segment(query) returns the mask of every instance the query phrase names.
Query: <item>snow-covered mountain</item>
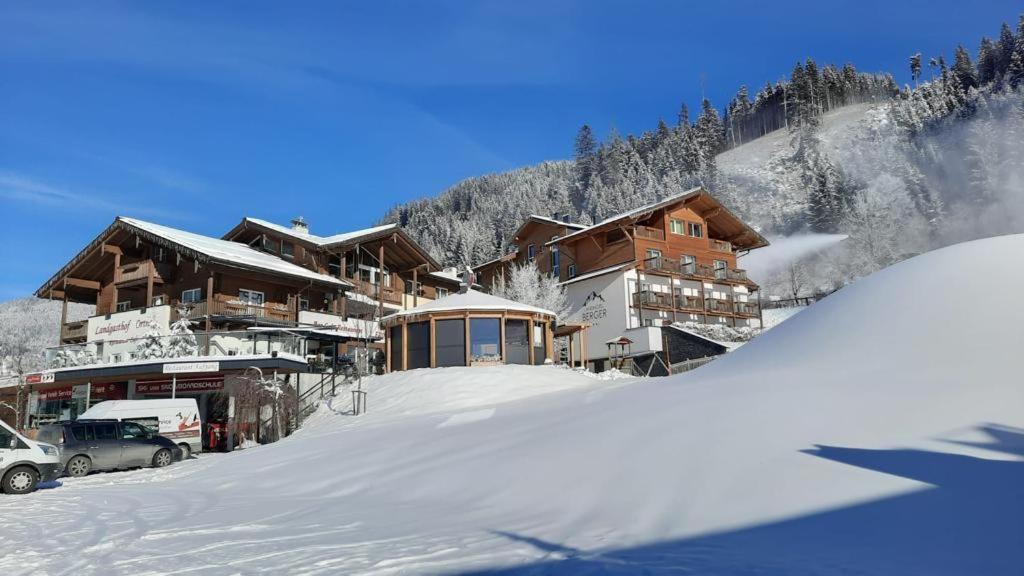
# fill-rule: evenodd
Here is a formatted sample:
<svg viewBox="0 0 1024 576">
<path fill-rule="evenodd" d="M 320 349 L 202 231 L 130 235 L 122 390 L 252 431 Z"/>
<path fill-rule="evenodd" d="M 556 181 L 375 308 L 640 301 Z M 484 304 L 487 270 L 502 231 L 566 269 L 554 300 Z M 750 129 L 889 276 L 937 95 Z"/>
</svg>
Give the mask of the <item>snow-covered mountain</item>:
<svg viewBox="0 0 1024 576">
<path fill-rule="evenodd" d="M 974 241 L 930 252 L 861 279 L 709 366 L 670 378 L 602 381 L 556 367 L 448 368 L 397 373 L 368 381 L 370 413 L 357 417 L 347 415 L 348 394 L 341 394 L 294 436 L 274 444 L 225 455 L 210 455 L 168 468 L 89 476 L 23 497 L 0 499 L 4 544 L 0 553 L 0 573 L 15 575 L 67 571 L 84 574 L 173 572 L 347 574 L 476 573 L 519 574 L 850 574 L 1019 575 L 1024 527 L 1024 388 L 1018 381 L 1016 328 L 1024 316 L 1015 307 L 985 306 L 964 295 L 1024 282 L 1024 268 L 1006 265 L 1024 252 L 1024 234 Z"/>
<path fill-rule="evenodd" d="M 0 303 L 0 383 L 16 374 L 19 362 L 24 373 L 40 369 L 43 365 L 43 351 L 46 347 L 57 346 L 62 303 L 30 297 Z M 83 320 L 93 313 L 94 306 L 70 303 L 68 310 L 68 321 Z"/>
<path fill-rule="evenodd" d="M 724 118 L 707 100 L 693 123 L 684 109 L 676 126 L 660 122 L 657 129 L 634 136 L 611 135 L 599 144 L 586 125 L 577 137 L 574 160 L 556 162 L 465 180 L 434 197 L 392 208 L 382 219 L 398 222 L 448 264 L 480 263 L 507 250 L 512 232 L 529 213 L 569 214 L 584 224 L 698 184 L 705 186 L 764 234 L 772 238 L 809 233 L 841 233 L 849 237 L 842 250 L 802 266 L 809 285 L 831 289 L 914 254 L 967 239 L 1024 231 L 1024 201 L 1019 194 L 1024 177 L 1024 48 L 1024 18 L 1015 34 L 1005 24 L 997 42 L 983 41 L 975 64 L 965 49 L 958 47 L 952 67 L 940 56 L 931 60 L 931 78 L 912 89 L 897 90 L 888 76 L 859 74 L 852 68 L 818 67 L 812 60 L 797 65 L 787 81 L 764 87 L 751 102 L 744 87 L 726 108 Z M 777 279 L 760 278 L 764 283 L 779 284 Z"/>
</svg>

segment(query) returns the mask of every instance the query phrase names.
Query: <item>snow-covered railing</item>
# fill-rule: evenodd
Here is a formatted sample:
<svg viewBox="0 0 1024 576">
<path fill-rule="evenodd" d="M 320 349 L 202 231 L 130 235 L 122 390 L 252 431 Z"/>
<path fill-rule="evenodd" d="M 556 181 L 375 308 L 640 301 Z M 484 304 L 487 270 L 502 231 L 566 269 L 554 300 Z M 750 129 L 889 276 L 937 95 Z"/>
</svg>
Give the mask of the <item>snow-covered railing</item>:
<svg viewBox="0 0 1024 576">
<path fill-rule="evenodd" d="M 85 366 L 104 365 L 168 358 L 268 355 L 275 353 L 303 355 L 303 338 L 295 335 L 266 334 L 254 331 L 228 331 L 194 334 L 190 331 L 166 334 L 155 332 L 144 337 L 58 346 L 47 349 L 45 354 L 47 367 L 51 369 Z"/>
</svg>

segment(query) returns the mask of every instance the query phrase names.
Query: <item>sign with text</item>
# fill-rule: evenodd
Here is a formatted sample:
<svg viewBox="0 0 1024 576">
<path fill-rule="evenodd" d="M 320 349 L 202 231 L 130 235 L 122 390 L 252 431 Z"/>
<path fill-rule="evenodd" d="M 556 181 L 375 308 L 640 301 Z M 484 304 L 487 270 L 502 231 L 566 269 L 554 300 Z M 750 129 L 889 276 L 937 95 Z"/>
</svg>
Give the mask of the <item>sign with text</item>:
<svg viewBox="0 0 1024 576">
<path fill-rule="evenodd" d="M 144 337 L 151 332 L 167 333 L 169 329 L 171 311 L 169 306 L 164 305 L 88 318 L 88 342 L 111 340 L 127 340 Z"/>
<path fill-rule="evenodd" d="M 161 394 L 170 394 L 173 386 L 177 394 L 220 391 L 224 389 L 224 380 L 222 376 L 217 377 L 180 379 L 175 383 L 168 379 L 141 381 L 136 382 L 134 393 L 144 395 Z"/>
<path fill-rule="evenodd" d="M 51 383 L 55 381 L 55 374 L 52 372 L 44 372 L 40 373 L 27 374 L 26 378 L 26 384 L 34 384 Z"/>
<path fill-rule="evenodd" d="M 189 362 L 168 364 L 164 364 L 162 372 L 166 374 L 197 373 L 202 373 L 215 372 L 219 371 L 219 362 L 213 361 L 211 362 Z"/>
</svg>

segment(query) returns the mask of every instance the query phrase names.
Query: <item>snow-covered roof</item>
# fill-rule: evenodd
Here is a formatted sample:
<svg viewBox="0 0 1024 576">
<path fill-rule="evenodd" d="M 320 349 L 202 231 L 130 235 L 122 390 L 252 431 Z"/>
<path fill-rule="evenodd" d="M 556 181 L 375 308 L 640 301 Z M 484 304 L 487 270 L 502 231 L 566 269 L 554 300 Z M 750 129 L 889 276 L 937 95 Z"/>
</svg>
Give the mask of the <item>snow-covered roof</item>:
<svg viewBox="0 0 1024 576">
<path fill-rule="evenodd" d="M 430 301 L 411 309 L 406 310 L 384 317 L 382 323 L 399 317 L 420 315 L 425 313 L 447 311 L 513 311 L 556 316 L 554 312 L 541 308 L 503 298 L 475 290 L 470 290 L 463 293 L 457 293 L 436 300 Z"/>
<path fill-rule="evenodd" d="M 458 273 L 447 270 L 441 270 L 428 273 L 428 275 L 437 278 L 458 283 L 460 280 Z"/>
<path fill-rule="evenodd" d="M 599 222 L 567 235 L 557 240 L 546 243 L 549 244 L 578 236 L 593 228 L 595 228 L 626 218 L 637 216 L 655 210 L 673 203 L 692 195 L 698 194 L 703 190 L 699 186 L 673 195 L 668 196 L 658 201 L 618 214 L 609 217 Z"/>
<path fill-rule="evenodd" d="M 539 220 L 579 230 L 581 230 L 587 227 L 586 225 L 578 223 L 566 222 L 553 218 L 534 214 L 532 214 L 527 218 Z"/>
<path fill-rule="evenodd" d="M 320 236 L 296 230 L 290 227 L 281 225 L 264 220 L 246 216 L 245 221 L 270 229 L 289 236 L 321 246 L 347 243 L 363 237 L 371 236 L 398 228 L 398 224 L 389 224 L 328 236 Z"/>
<path fill-rule="evenodd" d="M 688 330 L 678 323 L 673 323 L 668 325 L 668 327 L 689 335 L 724 347 L 729 351 L 734 350 L 747 343 L 745 342 L 740 342 L 722 341 L 714 339 L 691 330 Z"/>
<path fill-rule="evenodd" d="M 257 269 L 342 286 L 353 286 L 346 281 L 312 271 L 240 243 L 205 236 L 128 217 L 118 217 L 117 220 L 127 225 L 208 257 L 223 264 L 253 269 Z"/>
</svg>

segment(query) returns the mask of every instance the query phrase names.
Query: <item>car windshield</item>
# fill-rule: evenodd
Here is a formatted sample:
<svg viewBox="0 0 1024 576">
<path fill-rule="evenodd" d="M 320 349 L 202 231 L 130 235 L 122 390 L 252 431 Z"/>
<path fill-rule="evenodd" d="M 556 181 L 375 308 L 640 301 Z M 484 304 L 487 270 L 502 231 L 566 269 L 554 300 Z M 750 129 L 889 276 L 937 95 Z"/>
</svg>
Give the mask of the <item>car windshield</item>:
<svg viewBox="0 0 1024 576">
<path fill-rule="evenodd" d="M 50 425 L 41 427 L 36 438 L 38 441 L 51 444 L 60 444 L 63 440 L 63 427 L 58 425 Z"/>
</svg>

